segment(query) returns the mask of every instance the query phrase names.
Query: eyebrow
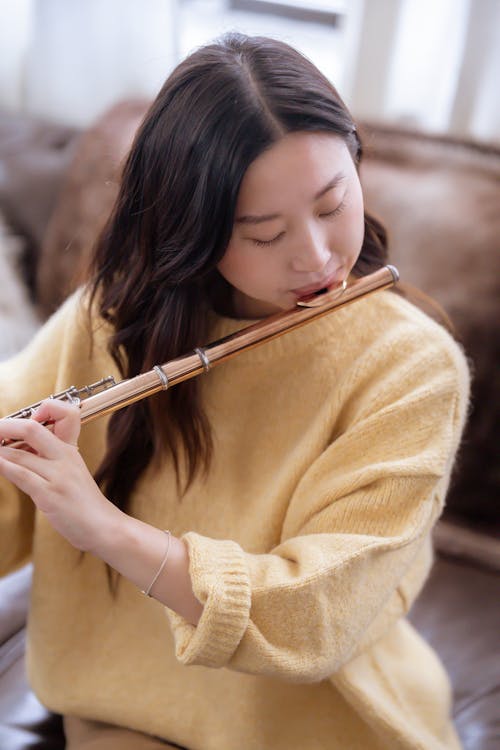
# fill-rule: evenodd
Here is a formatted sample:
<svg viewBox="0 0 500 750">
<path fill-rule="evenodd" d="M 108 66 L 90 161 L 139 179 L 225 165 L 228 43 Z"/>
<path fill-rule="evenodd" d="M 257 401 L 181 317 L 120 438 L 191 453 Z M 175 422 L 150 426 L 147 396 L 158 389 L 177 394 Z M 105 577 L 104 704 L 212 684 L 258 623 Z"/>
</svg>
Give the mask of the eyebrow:
<svg viewBox="0 0 500 750">
<path fill-rule="evenodd" d="M 281 214 L 277 213 L 272 214 L 262 215 L 244 215 L 236 218 L 234 223 L 249 224 L 253 225 L 280 218 Z M 313 202 L 318 200 L 329 191 L 335 187 L 347 177 L 343 172 L 339 172 L 321 189 L 313 196 Z"/>
</svg>

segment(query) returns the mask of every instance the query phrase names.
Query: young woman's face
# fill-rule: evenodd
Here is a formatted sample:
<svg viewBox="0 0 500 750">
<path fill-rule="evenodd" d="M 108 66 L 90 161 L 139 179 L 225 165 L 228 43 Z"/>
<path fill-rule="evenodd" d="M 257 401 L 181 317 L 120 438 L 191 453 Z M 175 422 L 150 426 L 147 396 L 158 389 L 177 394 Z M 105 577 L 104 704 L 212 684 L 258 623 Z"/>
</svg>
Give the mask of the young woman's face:
<svg viewBox="0 0 500 750">
<path fill-rule="evenodd" d="M 315 290 L 347 278 L 360 253 L 364 234 L 363 198 L 357 172 L 347 147 L 341 138 L 330 134 L 299 132 L 288 134 L 257 158 L 249 167 L 243 179 L 238 197 L 233 230 L 226 252 L 218 266 L 220 273 L 234 288 L 233 296 L 234 314 L 240 317 L 256 318 L 295 306 L 297 299 Z"/>
</svg>

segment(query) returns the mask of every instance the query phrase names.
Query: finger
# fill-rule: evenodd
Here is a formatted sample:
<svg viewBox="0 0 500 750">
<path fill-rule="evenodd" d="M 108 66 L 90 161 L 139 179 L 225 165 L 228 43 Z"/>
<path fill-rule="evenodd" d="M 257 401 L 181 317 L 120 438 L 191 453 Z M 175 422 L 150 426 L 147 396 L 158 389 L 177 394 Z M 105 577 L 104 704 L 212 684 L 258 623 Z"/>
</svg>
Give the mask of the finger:
<svg viewBox="0 0 500 750">
<path fill-rule="evenodd" d="M 35 453 L 17 448 L 5 447 L 0 447 L 0 455 L 5 461 L 22 467 L 48 481 L 50 477 L 50 470 L 51 466 L 47 460 Z"/>
<path fill-rule="evenodd" d="M 51 431 L 32 419 L 5 418 L 0 421 L 0 443 L 3 439 L 10 440 L 20 440 L 25 443 L 35 451 L 46 458 L 56 458 L 60 452 L 60 444 Z"/>
<path fill-rule="evenodd" d="M 41 484 L 46 482 L 42 478 L 25 467 L 7 460 L 2 455 L 6 448 L 0 448 L 0 474 L 9 481 L 16 485 L 21 491 L 30 496 L 35 495 L 40 488 Z"/>
<path fill-rule="evenodd" d="M 78 439 L 81 427 L 81 418 L 79 406 L 57 399 L 45 399 L 33 415 L 33 419 L 39 422 L 53 422 L 52 431 L 54 435 L 65 442 L 73 445 L 77 444 Z"/>
</svg>

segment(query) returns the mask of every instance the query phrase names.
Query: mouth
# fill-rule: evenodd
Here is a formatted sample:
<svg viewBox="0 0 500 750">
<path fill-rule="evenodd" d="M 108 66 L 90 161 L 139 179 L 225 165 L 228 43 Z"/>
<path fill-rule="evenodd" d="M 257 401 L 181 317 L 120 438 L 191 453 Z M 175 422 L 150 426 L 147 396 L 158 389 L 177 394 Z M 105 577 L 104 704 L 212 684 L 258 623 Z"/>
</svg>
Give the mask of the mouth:
<svg viewBox="0 0 500 750">
<path fill-rule="evenodd" d="M 291 290 L 294 295 L 300 298 L 311 295 L 311 294 L 320 293 L 328 290 L 331 286 L 340 284 L 342 281 L 339 274 L 339 268 L 336 271 L 317 284 L 310 285 L 306 287 Z"/>
</svg>

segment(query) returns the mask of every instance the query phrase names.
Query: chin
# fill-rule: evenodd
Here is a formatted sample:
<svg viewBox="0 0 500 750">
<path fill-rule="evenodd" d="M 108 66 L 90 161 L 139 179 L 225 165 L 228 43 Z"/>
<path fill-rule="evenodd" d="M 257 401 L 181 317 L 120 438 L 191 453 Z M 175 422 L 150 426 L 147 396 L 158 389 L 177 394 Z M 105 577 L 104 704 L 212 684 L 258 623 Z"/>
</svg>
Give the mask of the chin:
<svg viewBox="0 0 500 750">
<path fill-rule="evenodd" d="M 267 317 L 275 314 L 281 312 L 287 308 L 277 305 L 273 303 L 263 303 L 254 307 L 254 317 Z"/>
<path fill-rule="evenodd" d="M 282 311 L 287 308 L 277 303 L 273 302 L 254 300 L 253 304 L 249 305 L 248 310 L 253 313 L 253 317 L 258 317 L 260 318 L 267 317 Z"/>
</svg>

